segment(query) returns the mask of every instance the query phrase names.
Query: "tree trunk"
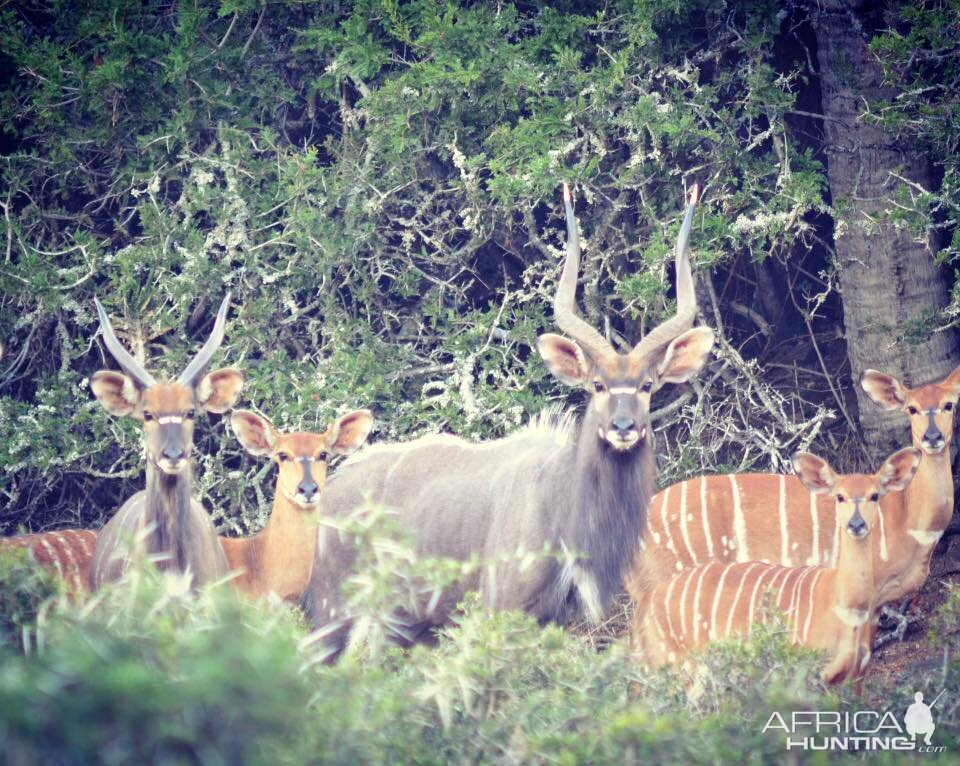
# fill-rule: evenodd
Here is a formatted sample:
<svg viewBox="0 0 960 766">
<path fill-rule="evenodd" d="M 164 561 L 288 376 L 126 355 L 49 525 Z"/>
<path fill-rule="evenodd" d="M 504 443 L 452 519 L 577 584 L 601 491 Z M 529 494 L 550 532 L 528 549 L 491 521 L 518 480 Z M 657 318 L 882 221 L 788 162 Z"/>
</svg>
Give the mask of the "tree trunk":
<svg viewBox="0 0 960 766">
<path fill-rule="evenodd" d="M 893 173 L 928 190 L 936 182 L 930 163 L 911 147 L 861 117 L 876 99 L 893 97 L 895 90 L 883 86 L 881 69 L 868 47 L 869 38 L 867 8 L 874 14 L 876 5 L 843 0 L 823 0 L 811 9 L 817 40 L 829 185 L 835 210 L 835 240 L 851 374 L 856 386 L 861 428 L 876 461 L 909 442 L 904 415 L 880 410 L 861 389 L 858 382 L 865 369 L 874 368 L 898 377 L 908 386 L 943 379 L 960 361 L 953 332 L 942 332 L 917 345 L 903 339 L 903 330 L 911 323 L 926 319 L 949 302 L 947 285 L 934 263 L 929 241 L 883 220 L 902 182 Z"/>
</svg>

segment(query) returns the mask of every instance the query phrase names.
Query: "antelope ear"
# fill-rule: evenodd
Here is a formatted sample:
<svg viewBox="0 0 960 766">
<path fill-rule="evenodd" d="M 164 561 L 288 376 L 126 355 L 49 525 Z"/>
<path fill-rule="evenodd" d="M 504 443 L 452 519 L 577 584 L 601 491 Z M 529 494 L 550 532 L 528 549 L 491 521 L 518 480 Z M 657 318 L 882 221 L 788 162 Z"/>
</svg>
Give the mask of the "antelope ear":
<svg viewBox="0 0 960 766">
<path fill-rule="evenodd" d="M 552 333 L 546 333 L 538 337 L 537 347 L 540 354 L 547 364 L 553 375 L 567 385 L 576 386 L 585 384 L 590 372 L 590 368 L 585 355 L 577 343 L 566 338 Z"/>
<path fill-rule="evenodd" d="M 266 419 L 249 410 L 236 410 L 231 417 L 231 425 L 241 445 L 251 454 L 257 456 L 271 455 L 276 439 L 276 433 L 271 423 Z"/>
<path fill-rule="evenodd" d="M 952 388 L 956 392 L 960 392 L 960 367 L 951 372 L 941 384 Z"/>
<path fill-rule="evenodd" d="M 343 416 L 331 426 L 333 441 L 331 445 L 331 450 L 342 455 L 347 455 L 357 450 L 367 439 L 373 424 L 373 414 L 368 410 L 364 409 L 355 411 Z"/>
<path fill-rule="evenodd" d="M 888 457 L 875 476 L 886 492 L 902 491 L 912 480 L 921 462 L 922 454 L 919 450 L 913 447 L 909 447 L 900 450 Z"/>
<path fill-rule="evenodd" d="M 861 379 L 861 386 L 874 402 L 886 410 L 900 410 L 906 403 L 907 391 L 898 380 L 890 376 L 872 369 L 867 369 Z"/>
<path fill-rule="evenodd" d="M 837 477 L 827 462 L 818 456 L 805 452 L 798 452 L 793 457 L 793 466 L 800 481 L 812 492 L 818 494 L 830 492 L 836 484 Z"/>
<path fill-rule="evenodd" d="M 705 363 L 714 344 L 714 334 L 712 328 L 700 326 L 688 330 L 676 338 L 670 343 L 658 368 L 659 383 L 683 383 L 698 373 Z"/>
<path fill-rule="evenodd" d="M 238 399 L 242 390 L 244 381 L 241 373 L 233 368 L 223 368 L 212 372 L 204 376 L 196 387 L 195 392 L 199 406 L 206 411 L 217 414 L 222 414 L 232 407 Z"/>
<path fill-rule="evenodd" d="M 102 370 L 95 373 L 92 378 L 90 384 L 92 390 L 98 400 L 108 413 L 117 416 L 130 415 L 136 407 L 139 397 L 138 391 L 132 379 L 118 372 Z"/>
</svg>

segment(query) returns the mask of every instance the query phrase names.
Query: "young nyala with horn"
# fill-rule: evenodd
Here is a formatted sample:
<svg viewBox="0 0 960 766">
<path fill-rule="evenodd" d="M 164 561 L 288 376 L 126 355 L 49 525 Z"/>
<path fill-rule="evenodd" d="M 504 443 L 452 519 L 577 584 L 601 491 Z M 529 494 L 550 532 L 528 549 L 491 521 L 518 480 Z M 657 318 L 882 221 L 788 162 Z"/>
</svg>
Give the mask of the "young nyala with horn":
<svg viewBox="0 0 960 766">
<path fill-rule="evenodd" d="M 277 464 L 277 477 L 273 507 L 265 527 L 258 533 L 246 538 L 220 537 L 231 571 L 238 574 L 231 582 L 242 593 L 251 597 L 266 597 L 271 594 L 286 601 L 298 601 L 307 585 L 316 549 L 319 501 L 326 481 L 329 460 L 334 456 L 351 454 L 365 442 L 373 423 L 373 415 L 367 410 L 358 410 L 342 416 L 321 433 L 303 432 L 280 433 L 266 418 L 247 410 L 237 410 L 231 417 L 231 423 L 238 440 L 251 455 L 271 457 Z"/>
<path fill-rule="evenodd" d="M 538 349 L 553 374 L 564 383 L 586 389 L 591 397 L 579 429 L 568 416 L 551 426 L 545 417 L 508 438 L 476 444 L 448 435 L 421 438 L 410 443 L 371 447 L 346 462 L 328 483 L 321 499 L 321 518 L 345 516 L 369 500 L 396 510 L 400 524 L 415 537 L 420 555 L 468 560 L 473 556 L 490 563 L 443 594 L 431 612 L 403 616 L 408 638 L 443 622 L 467 590 L 479 589 L 484 604 L 495 609 L 523 609 L 543 621 L 563 619 L 570 611 L 583 613 L 591 620 L 600 620 L 636 549 L 654 479 L 653 444 L 649 416 L 650 396 L 664 384 L 684 382 L 702 367 L 714 342 L 710 328 L 694 327 L 696 300 L 687 247 L 697 193 L 692 194 L 676 245 L 677 313 L 643 338 L 629 353 L 618 353 L 604 337 L 576 314 L 575 297 L 580 251 L 578 230 L 568 187 L 563 186 L 567 229 L 565 264 L 554 301 L 555 322 L 571 339 L 548 333 L 539 338 Z M 316 560 L 303 602 L 333 656 L 345 647 L 352 623 L 339 591 L 356 555 L 348 537 L 320 523 Z M 528 565 L 523 553 L 551 553 Z"/>
<path fill-rule="evenodd" d="M 229 295 L 222 302 L 210 338 L 175 381 L 159 382 L 121 346 L 100 303 L 95 301 L 105 345 L 124 372 L 100 371 L 93 376 L 90 387 L 105 409 L 112 415 L 134 417 L 142 422 L 146 457 L 146 489 L 130 497 L 100 532 L 91 567 L 90 582 L 93 590 L 120 577 L 131 562 L 130 544 L 143 544 L 146 553 L 157 557 L 157 567 L 191 574 L 193 586 L 209 583 L 228 574 L 227 560 L 211 520 L 202 505 L 193 497 L 190 456 L 193 446 L 194 419 L 198 410 L 220 414 L 225 412 L 237 401 L 243 385 L 242 373 L 229 367 L 204 374 L 212 357 L 223 341 Z"/>
<path fill-rule="evenodd" d="M 880 498 L 891 492 L 901 491 L 910 483 L 921 461 L 921 452 L 910 446 L 891 455 L 875 475 L 853 474 L 838 476 L 824 460 L 809 453 L 798 453 L 793 459 L 798 478 L 812 493 L 830 496 L 835 506 L 835 524 L 838 534 L 838 555 L 834 566 L 789 567 L 757 561 L 711 562 L 686 569 L 655 586 L 638 602 L 633 644 L 642 651 L 642 658 L 652 665 L 678 664 L 692 651 L 712 641 L 750 633 L 752 625 L 771 616 L 764 602 L 784 613 L 788 622 L 790 641 L 827 652 L 829 658 L 821 677 L 830 683 L 861 675 L 869 659 L 875 633 L 878 587 L 876 576 L 877 551 L 871 544 L 872 533 L 880 519 Z"/>
</svg>

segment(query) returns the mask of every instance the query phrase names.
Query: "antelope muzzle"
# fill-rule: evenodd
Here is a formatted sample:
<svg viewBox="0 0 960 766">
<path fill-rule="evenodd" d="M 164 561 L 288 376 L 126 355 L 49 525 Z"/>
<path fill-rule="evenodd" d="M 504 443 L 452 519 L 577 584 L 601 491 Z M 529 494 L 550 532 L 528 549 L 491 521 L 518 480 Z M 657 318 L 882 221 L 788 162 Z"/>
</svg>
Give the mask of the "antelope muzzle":
<svg viewBox="0 0 960 766">
<path fill-rule="evenodd" d="M 869 526 L 863 518 L 860 512 L 858 500 L 854 500 L 855 506 L 854 513 L 847 524 L 846 529 L 847 533 L 853 538 L 859 540 L 867 536 L 869 530 Z"/>
<path fill-rule="evenodd" d="M 182 418 L 178 416 L 157 417 L 156 441 L 157 445 L 155 463 L 163 472 L 172 475 L 181 474 L 188 466 L 191 441 L 185 432 Z"/>
<path fill-rule="evenodd" d="M 647 432 L 645 413 L 638 412 L 636 391 L 626 394 L 616 394 L 612 388 L 609 402 L 610 410 L 610 417 L 602 435 L 614 450 L 621 451 L 627 451 L 633 448 L 646 438 Z"/>
<path fill-rule="evenodd" d="M 313 470 L 317 460 L 312 457 L 300 457 L 296 459 L 302 470 L 302 477 L 296 486 L 292 499 L 295 504 L 305 510 L 313 510 L 317 505 L 320 498 L 320 485 L 314 478 Z"/>
<path fill-rule="evenodd" d="M 924 451 L 929 454 L 934 455 L 941 453 L 947 444 L 943 434 L 935 422 L 935 416 L 938 412 L 934 410 L 929 410 L 925 413 L 928 417 L 928 422 L 927 427 L 921 439 L 921 445 Z"/>
</svg>

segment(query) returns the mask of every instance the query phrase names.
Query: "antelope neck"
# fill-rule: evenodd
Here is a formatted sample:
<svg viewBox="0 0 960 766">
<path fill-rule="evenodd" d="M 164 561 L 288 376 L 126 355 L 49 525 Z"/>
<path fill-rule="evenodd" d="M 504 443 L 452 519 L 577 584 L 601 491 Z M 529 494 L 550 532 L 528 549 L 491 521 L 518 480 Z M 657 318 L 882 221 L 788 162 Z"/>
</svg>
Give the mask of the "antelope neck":
<svg viewBox="0 0 960 766">
<path fill-rule="evenodd" d="M 278 481 L 271 514 L 264 528 L 252 538 L 253 556 L 259 559 L 259 565 L 255 569 L 261 582 L 282 597 L 297 596 L 305 589 L 316 545 L 318 510 L 303 510 L 286 496 Z"/>
<path fill-rule="evenodd" d="M 869 611 L 874 591 L 874 571 L 872 547 L 869 539 L 855 540 L 845 530 L 841 530 L 837 562 L 832 573 L 834 581 L 831 589 L 833 593 L 833 609 L 837 616 L 850 627 L 855 627 L 852 623 L 861 617 L 865 619 Z"/>
<path fill-rule="evenodd" d="M 146 492 L 144 522 L 146 526 L 153 525 L 153 530 L 149 535 L 147 548 L 150 553 L 169 553 L 169 559 L 158 562 L 158 568 L 183 571 L 188 565 L 186 558 L 186 543 L 184 539 L 184 519 L 190 508 L 192 483 L 192 467 L 189 462 L 179 474 L 166 474 L 151 459 L 147 461 L 146 478 Z"/>
<path fill-rule="evenodd" d="M 904 491 L 906 510 L 907 526 L 909 530 L 920 532 L 942 532 L 950 521 L 953 510 L 953 479 L 952 475 L 949 443 L 940 454 L 935 455 L 923 454 L 917 473 Z"/>
<path fill-rule="evenodd" d="M 591 558 L 584 560 L 581 565 L 595 577 L 601 605 L 606 606 L 620 587 L 643 533 L 654 480 L 654 465 L 650 437 L 645 439 L 628 451 L 618 452 L 596 437 L 597 420 L 591 409 L 586 415 L 576 442 L 564 461 L 556 463 L 557 486 L 564 486 L 571 476 L 574 484 L 557 497 L 557 512 L 561 519 L 561 537 L 569 547 L 578 551 L 591 551 Z"/>
</svg>

